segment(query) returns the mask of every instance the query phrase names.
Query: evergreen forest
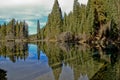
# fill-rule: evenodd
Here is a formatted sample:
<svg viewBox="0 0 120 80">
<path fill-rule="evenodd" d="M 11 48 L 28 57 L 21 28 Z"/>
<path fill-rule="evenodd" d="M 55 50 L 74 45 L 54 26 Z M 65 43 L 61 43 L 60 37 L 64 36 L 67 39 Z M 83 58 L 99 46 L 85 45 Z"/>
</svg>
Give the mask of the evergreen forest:
<svg viewBox="0 0 120 80">
<path fill-rule="evenodd" d="M 73 9 L 69 14 L 64 13 L 63 15 L 61 9 L 61 8 L 59 5 L 59 4 L 58 0 L 55 0 L 51 13 L 48 16 L 48 21 L 45 26 L 45 27 L 40 30 L 39 31 L 37 35 L 39 35 L 39 39 L 48 40 L 56 40 L 61 42 L 61 41 L 65 42 L 69 41 L 76 42 L 74 41 L 80 42 L 97 43 L 101 43 L 116 42 L 120 41 L 120 0 L 89 0 L 87 5 L 81 4 L 77 1 L 79 0 L 74 0 Z"/>
<path fill-rule="evenodd" d="M 22 22 L 21 20 L 20 22 L 15 20 L 16 19 L 12 19 L 9 23 L 5 23 L 2 25 L 0 25 L 0 40 L 4 41 L 7 40 L 14 40 L 27 39 L 28 37 L 28 24 L 24 21 Z"/>
</svg>

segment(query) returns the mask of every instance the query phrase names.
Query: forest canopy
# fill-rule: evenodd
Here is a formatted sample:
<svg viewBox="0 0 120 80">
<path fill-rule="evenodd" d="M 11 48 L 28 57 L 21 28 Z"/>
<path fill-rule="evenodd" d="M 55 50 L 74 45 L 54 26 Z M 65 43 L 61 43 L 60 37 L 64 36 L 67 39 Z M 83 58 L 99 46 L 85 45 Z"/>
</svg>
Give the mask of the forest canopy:
<svg viewBox="0 0 120 80">
<path fill-rule="evenodd" d="M 89 0 L 87 5 L 81 4 L 77 1 L 79 0 L 74 0 L 73 9 L 69 14 L 64 13 L 64 15 L 62 15 L 61 7 L 60 6 L 58 0 L 55 0 L 51 13 L 48 16 L 48 21 L 44 28 L 41 29 L 39 35 L 43 37 L 43 39 L 48 40 L 57 40 L 60 35 L 63 34 L 63 36 L 65 36 L 67 35 L 62 33 L 71 33 L 75 36 L 73 36 L 73 40 L 78 40 L 92 41 L 107 41 L 105 40 L 113 41 L 118 40 L 119 42 L 120 30 L 120 0 Z"/>
</svg>

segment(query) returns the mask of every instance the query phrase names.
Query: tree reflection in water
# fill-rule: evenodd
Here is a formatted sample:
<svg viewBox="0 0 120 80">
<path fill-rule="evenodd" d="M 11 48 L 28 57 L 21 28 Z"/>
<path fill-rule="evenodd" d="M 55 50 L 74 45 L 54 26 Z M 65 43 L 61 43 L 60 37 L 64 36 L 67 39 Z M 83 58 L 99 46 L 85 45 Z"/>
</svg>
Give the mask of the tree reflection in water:
<svg viewBox="0 0 120 80">
<path fill-rule="evenodd" d="M 16 62 L 17 60 L 21 59 L 25 60 L 27 58 L 28 54 L 28 47 L 27 43 L 21 42 L 7 42 L 3 43 L 0 43 L 0 55 L 4 57 L 4 58 L 8 57 L 12 62 Z"/>
<path fill-rule="evenodd" d="M 61 79 L 68 80 L 69 78 L 70 77 L 72 77 L 71 80 L 80 80 L 84 79 L 89 80 L 89 79 L 94 80 L 118 80 L 120 77 L 118 77 L 118 73 L 120 73 L 120 70 L 119 72 L 120 65 L 115 63 L 118 63 L 119 56 L 118 52 L 119 48 L 114 45 L 107 45 L 103 47 L 99 45 L 92 47 L 93 46 L 83 45 L 67 44 L 68 43 L 51 44 L 47 43 L 49 44 L 43 43 L 45 44 L 41 47 L 39 47 L 41 50 L 45 52 L 48 57 L 49 61 L 49 65 L 52 67 L 54 75 L 55 75 L 55 80 L 63 80 Z M 112 78 L 110 79 L 111 74 L 113 74 Z M 117 69 L 118 69 L 118 71 L 114 70 Z M 70 72 L 67 75 L 66 73 Z M 64 75 L 65 73 L 66 75 Z M 69 75 L 69 77 L 67 76 Z M 100 77 L 102 78 L 99 78 Z"/>
<path fill-rule="evenodd" d="M 39 73 L 37 73 L 38 75 L 41 74 L 40 76 L 42 76 L 43 75 L 42 72 L 39 72 L 39 68 L 41 65 L 43 69 L 45 64 L 47 66 L 45 69 L 51 70 L 53 72 L 47 72 L 47 70 L 42 69 L 45 78 L 45 75 L 47 78 L 48 73 L 53 75 L 54 73 L 54 79 L 57 80 L 119 80 L 120 78 L 120 59 L 119 48 L 114 45 L 108 45 L 104 46 L 104 47 L 100 45 L 94 46 L 90 46 L 86 44 L 84 45 L 73 44 L 65 43 L 43 43 L 39 42 L 37 43 L 31 43 L 35 45 L 37 47 L 31 46 L 34 47 L 35 51 L 33 50 L 31 51 L 35 54 L 31 54 L 33 57 L 42 63 L 42 66 L 41 64 L 37 64 L 38 68 L 36 67 L 31 68 L 32 70 L 36 68 Z M 28 58 L 30 54 L 30 53 L 28 55 L 28 44 L 26 43 L 21 43 L 9 42 L 7 43 L 0 43 L 0 55 L 6 58 L 7 56 L 12 62 L 16 62 L 17 64 L 17 60 L 26 60 L 26 58 L 29 59 L 33 60 L 33 58 Z M 30 65 L 34 66 L 34 62 L 33 65 L 32 64 L 28 64 Z M 32 49 L 34 48 L 29 48 Z M 12 47 L 11 45 L 12 43 Z"/>
<path fill-rule="evenodd" d="M 120 78 L 120 56 L 119 51 L 120 53 L 119 48 L 119 47 L 115 45 L 108 45 L 104 47 L 101 46 L 97 47 L 99 46 L 92 48 L 93 50 L 93 54 L 94 52 L 93 56 L 94 60 L 97 60 L 99 62 L 103 62 L 104 64 L 100 69 L 99 71 L 95 73 L 93 77 L 92 76 L 91 80 L 119 80 Z"/>
</svg>

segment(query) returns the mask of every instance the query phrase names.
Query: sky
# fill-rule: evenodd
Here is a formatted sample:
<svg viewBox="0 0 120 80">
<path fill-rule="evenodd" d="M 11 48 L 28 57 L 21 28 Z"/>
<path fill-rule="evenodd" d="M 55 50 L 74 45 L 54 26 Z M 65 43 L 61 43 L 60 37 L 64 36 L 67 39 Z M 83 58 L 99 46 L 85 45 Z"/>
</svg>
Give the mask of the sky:
<svg viewBox="0 0 120 80">
<path fill-rule="evenodd" d="M 54 4 L 54 0 L 0 0 L 0 24 L 3 24 L 5 22 L 9 22 L 12 18 L 16 18 L 14 19 L 22 21 L 24 20 L 28 23 L 29 27 L 29 34 L 36 34 L 37 19 L 38 20 L 39 18 L 40 22 L 41 28 L 45 25 L 47 21 L 47 17 L 50 12 L 51 12 L 53 4 Z M 72 11 L 73 5 L 73 1 L 75 0 L 58 0 L 63 13 L 65 12 L 68 13 L 71 11 Z M 80 3 L 87 4 L 87 1 L 89 0 L 78 0 Z"/>
</svg>

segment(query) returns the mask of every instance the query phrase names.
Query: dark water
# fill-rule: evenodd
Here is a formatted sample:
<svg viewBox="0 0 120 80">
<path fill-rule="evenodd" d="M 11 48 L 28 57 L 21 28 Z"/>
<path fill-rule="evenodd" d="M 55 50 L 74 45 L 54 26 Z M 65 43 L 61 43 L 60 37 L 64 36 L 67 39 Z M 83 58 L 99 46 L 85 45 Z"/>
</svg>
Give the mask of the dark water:
<svg viewBox="0 0 120 80">
<path fill-rule="evenodd" d="M 106 46 L 102 46 L 104 47 L 97 45 L 98 46 L 79 45 L 70 44 L 62 43 L 61 44 L 55 43 L 21 43 L 9 42 L 7 43 L 0 43 L 0 80 L 120 80 L 120 56 L 119 47 L 117 47 L 112 45 Z"/>
</svg>

